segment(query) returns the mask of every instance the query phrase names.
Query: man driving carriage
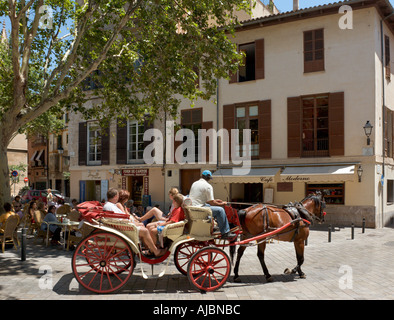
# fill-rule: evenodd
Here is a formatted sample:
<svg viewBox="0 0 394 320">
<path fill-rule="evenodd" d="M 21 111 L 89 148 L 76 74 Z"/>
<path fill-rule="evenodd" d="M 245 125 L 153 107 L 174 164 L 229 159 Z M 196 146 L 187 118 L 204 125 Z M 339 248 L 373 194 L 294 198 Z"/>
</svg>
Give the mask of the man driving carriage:
<svg viewBox="0 0 394 320">
<path fill-rule="evenodd" d="M 225 201 L 218 199 L 214 199 L 213 188 L 208 181 L 212 179 L 212 174 L 210 170 L 205 170 L 202 174 L 201 179 L 193 183 L 190 190 L 189 196 L 192 201 L 192 205 L 200 207 L 206 206 L 211 208 L 213 216 L 216 220 L 218 224 L 222 239 L 232 239 L 236 237 L 236 234 L 230 232 L 230 229 L 227 217 L 225 211 L 223 207 L 227 204 Z"/>
</svg>

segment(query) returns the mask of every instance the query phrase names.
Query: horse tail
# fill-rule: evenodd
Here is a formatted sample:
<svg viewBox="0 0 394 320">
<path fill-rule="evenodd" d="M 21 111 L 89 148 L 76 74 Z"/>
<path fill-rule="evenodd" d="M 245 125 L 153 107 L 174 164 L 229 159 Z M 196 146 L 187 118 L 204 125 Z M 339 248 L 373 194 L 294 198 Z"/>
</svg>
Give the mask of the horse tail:
<svg viewBox="0 0 394 320">
<path fill-rule="evenodd" d="M 245 217 L 247 212 L 244 210 L 239 210 L 235 213 L 238 215 L 238 219 L 239 221 L 240 227 L 244 228 Z M 230 245 L 229 249 L 230 255 L 231 264 L 233 264 L 234 260 L 234 256 L 236 249 L 236 245 L 234 244 L 235 245 Z M 236 240 L 232 241 L 231 240 L 230 244 L 235 243 Z"/>
<path fill-rule="evenodd" d="M 236 244 L 232 245 L 229 247 L 230 257 L 231 265 L 233 265 L 234 260 L 234 256 L 236 249 L 236 245 L 234 245 Z M 236 241 L 231 241 L 234 242 Z"/>
<path fill-rule="evenodd" d="M 245 221 L 246 213 L 248 213 L 244 210 L 239 210 L 238 212 L 238 216 L 241 226 L 243 226 Z"/>
</svg>

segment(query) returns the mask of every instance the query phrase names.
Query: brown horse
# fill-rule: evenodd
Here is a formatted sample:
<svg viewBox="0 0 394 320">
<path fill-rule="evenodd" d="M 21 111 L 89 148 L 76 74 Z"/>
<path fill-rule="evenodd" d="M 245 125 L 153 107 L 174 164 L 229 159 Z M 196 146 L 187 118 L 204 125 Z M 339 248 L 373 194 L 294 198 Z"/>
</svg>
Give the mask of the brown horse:
<svg viewBox="0 0 394 320">
<path fill-rule="evenodd" d="M 288 206 L 283 209 L 270 205 L 258 204 L 238 212 L 243 232 L 241 238 L 247 244 L 247 239 L 268 233 L 280 228 L 293 221 L 293 223 L 276 234 L 268 237 L 282 241 L 294 242 L 297 260 L 297 265 L 293 270 L 286 269 L 284 273 L 288 274 L 297 272 L 301 278 L 305 278 L 305 275 L 300 268 L 304 261 L 304 251 L 305 241 L 309 235 L 309 226 L 313 219 L 323 223 L 324 219 L 323 207 L 325 207 L 325 203 L 321 193 L 309 195 L 303 200 L 295 206 Z M 266 241 L 262 241 L 258 246 L 258 250 L 257 254 L 265 276 L 268 282 L 273 280 L 264 261 L 264 253 L 266 245 Z M 238 273 L 240 261 L 246 247 L 241 245 L 238 250 L 236 263 L 234 269 L 234 281 L 238 282 L 240 281 Z M 235 246 L 230 246 L 230 253 L 232 261 L 235 251 Z"/>
</svg>

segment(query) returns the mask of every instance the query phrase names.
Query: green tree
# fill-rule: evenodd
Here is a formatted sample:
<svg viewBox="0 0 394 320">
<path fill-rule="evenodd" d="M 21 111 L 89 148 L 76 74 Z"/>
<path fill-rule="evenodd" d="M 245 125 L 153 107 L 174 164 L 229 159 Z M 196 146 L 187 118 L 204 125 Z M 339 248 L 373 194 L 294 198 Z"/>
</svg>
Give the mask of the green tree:
<svg viewBox="0 0 394 320">
<path fill-rule="evenodd" d="M 8 17 L 11 25 L 8 42 L 0 47 L 0 203 L 10 198 L 9 173 L 7 162 L 7 146 L 17 132 L 46 125 L 54 115 L 64 112 L 80 112 L 87 119 L 98 119 L 104 124 L 118 116 L 130 116 L 140 120 L 147 111 L 154 117 L 164 110 L 175 117 L 180 100 L 175 97 L 182 96 L 192 100 L 197 98 L 210 99 L 216 91 L 217 78 L 228 78 L 229 72 L 235 72 L 242 58 L 229 37 L 234 34 L 234 26 L 238 23 L 236 15 L 238 10 L 250 10 L 251 0 L 43 0 L 0 0 L 0 17 Z M 88 108 L 83 104 L 93 96 L 103 98 L 102 104 Z M 196 86 L 197 76 L 202 79 L 201 86 Z"/>
</svg>

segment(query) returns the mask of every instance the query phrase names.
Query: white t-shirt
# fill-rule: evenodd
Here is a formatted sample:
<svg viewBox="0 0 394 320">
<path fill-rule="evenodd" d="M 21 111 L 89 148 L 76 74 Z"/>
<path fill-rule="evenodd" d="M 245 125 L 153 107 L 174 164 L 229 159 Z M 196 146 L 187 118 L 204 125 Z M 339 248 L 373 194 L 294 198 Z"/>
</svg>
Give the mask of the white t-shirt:
<svg viewBox="0 0 394 320">
<path fill-rule="evenodd" d="M 108 211 L 112 211 L 116 213 L 124 213 L 123 211 L 116 206 L 116 204 L 110 202 L 106 202 L 104 206 L 103 205 L 103 209 Z"/>
<path fill-rule="evenodd" d="M 190 190 L 189 195 L 189 197 L 192 201 L 192 206 L 196 206 L 200 207 L 205 205 L 208 201 L 210 201 L 214 200 L 213 188 L 205 179 L 201 178 L 201 179 L 193 183 Z"/>
</svg>

